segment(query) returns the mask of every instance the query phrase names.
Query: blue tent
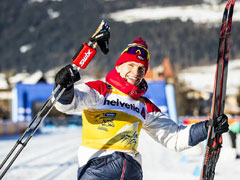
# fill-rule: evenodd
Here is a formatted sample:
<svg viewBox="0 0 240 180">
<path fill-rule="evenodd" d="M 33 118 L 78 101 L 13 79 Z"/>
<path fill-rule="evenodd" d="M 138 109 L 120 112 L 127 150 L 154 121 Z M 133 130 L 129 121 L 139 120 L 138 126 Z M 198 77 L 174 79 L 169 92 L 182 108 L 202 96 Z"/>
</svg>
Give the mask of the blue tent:
<svg viewBox="0 0 240 180">
<path fill-rule="evenodd" d="M 33 102 L 38 101 L 45 101 L 49 98 L 54 87 L 54 84 L 40 83 L 32 85 L 19 83 L 18 83 L 14 89 L 13 90 L 13 94 L 15 94 L 15 97 L 13 98 L 12 109 L 12 118 L 14 122 L 25 121 L 31 121 L 33 117 L 32 112 L 32 106 Z M 160 108 L 162 112 L 166 114 L 172 119 L 176 122 L 177 122 L 177 114 L 175 100 L 174 88 L 173 86 L 168 84 L 164 81 L 157 81 L 153 82 L 149 82 L 148 85 L 149 87 L 147 93 L 144 95 L 147 97 L 156 105 Z"/>
<path fill-rule="evenodd" d="M 33 102 L 38 101 L 44 101 L 48 99 L 49 98 L 54 87 L 54 85 L 52 84 L 42 83 L 38 83 L 33 85 L 27 84 L 18 83 L 14 89 L 13 92 L 15 95 L 12 109 L 13 109 L 12 113 L 13 113 L 12 117 L 13 121 L 17 122 L 18 121 L 31 121 L 32 119 L 32 106 Z"/>
<path fill-rule="evenodd" d="M 175 93 L 173 85 L 169 84 L 168 84 L 164 81 L 155 81 L 153 82 L 148 82 L 148 89 L 146 94 L 144 95 L 147 97 L 156 105 L 159 107 L 162 112 L 163 113 L 167 115 L 176 122 L 178 122 L 177 117 L 177 113 L 175 99 Z"/>
</svg>

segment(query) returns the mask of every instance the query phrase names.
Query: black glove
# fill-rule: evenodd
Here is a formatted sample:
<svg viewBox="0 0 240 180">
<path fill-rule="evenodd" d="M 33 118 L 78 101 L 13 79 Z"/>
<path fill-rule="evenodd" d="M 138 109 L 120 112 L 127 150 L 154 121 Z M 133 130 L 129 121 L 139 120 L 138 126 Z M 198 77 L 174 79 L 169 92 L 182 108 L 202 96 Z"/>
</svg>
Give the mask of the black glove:
<svg viewBox="0 0 240 180">
<path fill-rule="evenodd" d="M 97 42 L 101 50 L 104 54 L 107 54 L 109 51 L 109 44 L 110 34 L 109 30 L 108 32 L 109 28 L 108 26 L 107 28 L 102 30 L 94 36 L 95 37 L 90 38 L 90 41 L 94 43 L 95 42 Z"/>
<path fill-rule="evenodd" d="M 73 69 L 73 66 L 70 64 L 64 67 L 57 73 L 55 77 L 55 81 L 56 85 L 60 85 L 65 88 L 70 89 L 74 86 L 73 85 L 75 82 L 81 80 L 79 71 Z"/>
<path fill-rule="evenodd" d="M 214 130 L 215 128 L 215 133 L 221 134 L 227 132 L 229 130 L 228 117 L 224 114 L 223 114 L 219 116 L 214 119 L 213 124 Z M 208 128 L 210 122 L 208 121 L 206 121 L 206 128 Z"/>
<path fill-rule="evenodd" d="M 98 41 L 98 44 L 101 50 L 104 54 L 107 54 L 109 51 L 109 40 L 105 40 L 107 41 Z"/>
</svg>

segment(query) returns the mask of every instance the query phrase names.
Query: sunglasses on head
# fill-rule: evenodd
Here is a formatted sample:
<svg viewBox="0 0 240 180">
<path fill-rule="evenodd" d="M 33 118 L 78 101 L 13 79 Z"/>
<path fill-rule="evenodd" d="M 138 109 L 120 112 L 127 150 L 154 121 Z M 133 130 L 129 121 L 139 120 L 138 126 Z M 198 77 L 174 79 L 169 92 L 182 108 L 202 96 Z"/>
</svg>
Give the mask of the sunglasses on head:
<svg viewBox="0 0 240 180">
<path fill-rule="evenodd" d="M 138 54 L 138 58 L 141 60 L 145 60 L 145 59 L 149 60 L 150 58 L 149 51 L 144 47 L 140 45 L 133 44 L 129 44 L 127 48 L 122 52 L 122 54 L 126 52 L 129 54 Z"/>
</svg>

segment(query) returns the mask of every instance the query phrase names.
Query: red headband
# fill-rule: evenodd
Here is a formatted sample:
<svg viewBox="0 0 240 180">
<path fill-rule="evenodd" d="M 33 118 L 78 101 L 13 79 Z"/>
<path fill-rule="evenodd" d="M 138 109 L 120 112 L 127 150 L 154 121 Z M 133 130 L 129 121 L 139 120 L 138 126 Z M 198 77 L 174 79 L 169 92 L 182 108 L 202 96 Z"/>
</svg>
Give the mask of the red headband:
<svg viewBox="0 0 240 180">
<path fill-rule="evenodd" d="M 149 64 L 150 56 L 149 58 L 149 53 L 147 49 L 148 47 L 145 41 L 140 37 L 136 38 L 138 39 L 132 41 L 133 44 L 129 44 L 129 46 L 123 51 L 121 55 L 118 59 L 115 65 L 116 66 L 117 66 L 126 62 L 132 61 L 140 63 L 144 65 L 146 69 L 146 73 L 147 72 Z M 132 53 L 133 52 L 128 51 L 128 49 L 130 50 L 131 47 L 135 47 L 135 45 L 137 50 L 136 51 Z"/>
</svg>

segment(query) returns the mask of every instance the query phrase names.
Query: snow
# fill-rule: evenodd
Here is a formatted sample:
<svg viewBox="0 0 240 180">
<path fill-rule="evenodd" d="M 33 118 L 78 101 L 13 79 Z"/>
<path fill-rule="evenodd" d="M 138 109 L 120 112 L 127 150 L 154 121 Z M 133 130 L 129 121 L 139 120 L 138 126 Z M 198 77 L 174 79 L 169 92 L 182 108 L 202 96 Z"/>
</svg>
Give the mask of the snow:
<svg viewBox="0 0 240 180">
<path fill-rule="evenodd" d="M 19 49 L 20 52 L 23 53 L 23 54 L 32 49 L 32 45 L 30 44 L 24 44 L 26 45 L 22 45 Z"/>
<path fill-rule="evenodd" d="M 9 88 L 6 78 L 6 75 L 2 73 L 0 73 L 0 89 L 5 89 Z"/>
<path fill-rule="evenodd" d="M 36 2 L 41 3 L 45 1 L 46 0 L 29 0 L 29 3 L 33 3 Z"/>
<path fill-rule="evenodd" d="M 180 82 L 184 82 L 185 83 L 187 87 L 203 92 L 212 92 L 213 90 L 214 84 L 214 80 L 216 68 L 216 64 L 214 64 L 210 66 L 196 66 L 184 69 L 178 74 L 178 78 Z M 231 58 L 228 65 L 228 71 L 227 88 L 227 92 L 226 90 L 227 95 L 237 95 L 238 93 L 238 89 L 240 86 L 239 76 L 240 74 L 240 59 L 231 60 Z M 201 86 L 198 85 L 201 84 Z"/>
<path fill-rule="evenodd" d="M 78 146 L 81 140 L 81 127 L 61 128 L 43 129 L 43 133 L 33 137 L 4 177 L 3 180 L 17 180 L 21 179 L 28 180 L 63 180 L 67 179 L 72 180 L 76 179 L 77 169 L 77 152 Z M 175 152 L 165 148 L 153 140 L 143 131 L 140 137 L 139 151 L 142 153 L 143 159 L 143 166 L 144 180 L 160 180 L 158 179 L 169 180 L 183 179 L 186 180 L 195 180 L 199 179 L 200 168 L 202 163 L 204 143 L 182 152 Z M 224 142 L 219 161 L 217 165 L 215 179 L 218 180 L 224 180 L 228 179 L 233 180 L 240 179 L 239 166 L 240 168 L 240 160 L 235 160 L 235 151 L 230 146 L 230 138 L 228 134 L 224 134 L 223 138 Z M 2 137 L 0 140 L 0 163 L 16 142 L 17 137 Z"/>
<path fill-rule="evenodd" d="M 25 84 L 36 84 L 43 76 L 43 72 L 39 70 L 36 71 L 36 72 L 23 79 L 22 83 Z"/>
<path fill-rule="evenodd" d="M 60 12 L 56 11 L 52 10 L 54 9 L 49 8 L 47 11 L 48 15 L 49 15 L 50 19 L 54 19 L 59 17 L 60 16 Z"/>
<path fill-rule="evenodd" d="M 126 23 L 132 23 L 140 21 L 147 21 L 167 19 L 176 19 L 178 18 L 184 22 L 188 20 L 192 20 L 195 23 L 208 23 L 212 24 L 216 23 L 218 24 L 220 23 L 222 19 L 222 15 L 225 7 L 225 2 L 221 4 L 212 3 L 212 4 L 205 3 L 197 5 L 179 6 L 164 7 L 158 6 L 142 8 L 137 8 L 125 10 L 114 12 L 109 14 L 109 17 L 116 21 L 122 21 Z M 240 3 L 236 3 L 234 7 L 234 14 L 233 21 L 240 21 Z"/>
<path fill-rule="evenodd" d="M 9 83 L 11 84 L 15 84 L 22 81 L 29 76 L 29 73 L 23 72 L 24 73 L 19 73 L 15 75 L 10 77 L 9 79 Z"/>
<path fill-rule="evenodd" d="M 41 3 L 47 0 L 29 0 L 29 3 L 33 3 L 36 2 Z M 50 1 L 57 2 L 62 2 L 64 0 L 52 0 Z"/>
</svg>

